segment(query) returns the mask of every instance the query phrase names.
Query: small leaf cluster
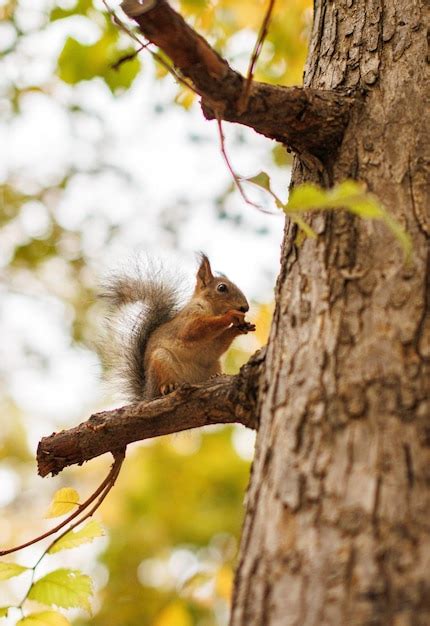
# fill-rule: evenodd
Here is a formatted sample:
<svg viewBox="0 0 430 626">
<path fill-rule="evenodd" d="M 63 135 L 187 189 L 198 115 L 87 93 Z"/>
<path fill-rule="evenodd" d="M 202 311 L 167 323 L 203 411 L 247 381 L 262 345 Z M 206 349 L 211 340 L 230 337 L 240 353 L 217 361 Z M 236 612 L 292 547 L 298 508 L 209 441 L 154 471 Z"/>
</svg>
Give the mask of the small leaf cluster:
<svg viewBox="0 0 430 626">
<path fill-rule="evenodd" d="M 96 538 L 105 534 L 99 522 L 92 520 L 79 530 L 66 530 L 47 547 L 38 560 L 31 568 L 11 562 L 0 561 L 0 581 L 7 580 L 31 571 L 31 578 L 29 586 L 23 598 L 19 604 L 0 607 L 0 618 L 7 617 L 10 608 L 17 608 L 21 611 L 22 617 L 15 626 L 70 626 L 70 622 L 60 613 L 53 610 L 34 612 L 24 615 L 25 601 L 30 600 L 36 601 L 44 605 L 66 609 L 73 608 L 80 608 L 90 611 L 90 598 L 92 594 L 92 581 L 90 577 L 78 570 L 63 568 L 56 569 L 41 577 L 36 579 L 36 570 L 46 555 L 54 554 L 66 549 L 70 549 L 92 541 Z M 79 506 L 79 496 L 75 489 L 63 488 L 56 492 L 48 511 L 45 517 L 52 518 L 66 514 Z"/>
<path fill-rule="evenodd" d="M 304 235 L 315 238 L 316 234 L 309 224 L 303 219 L 302 215 L 307 212 L 323 210 L 336 210 L 343 209 L 363 219 L 378 220 L 386 225 L 400 244 L 406 257 L 411 253 L 411 241 L 409 236 L 402 227 L 383 206 L 375 195 L 367 191 L 365 185 L 353 180 L 346 180 L 329 189 L 322 188 L 314 184 L 306 183 L 292 189 L 287 202 L 282 202 L 272 189 L 269 175 L 263 171 L 256 175 L 246 180 L 267 191 L 273 198 L 277 207 L 282 210 L 298 225 Z"/>
<path fill-rule="evenodd" d="M 118 90 L 129 89 L 140 69 L 140 61 L 137 56 L 133 54 L 133 48 L 118 50 L 117 43 L 118 35 L 115 31 L 107 30 L 100 39 L 93 44 L 84 44 L 72 37 L 67 38 L 58 60 L 57 73 L 60 79 L 66 83 L 73 84 L 98 77 L 102 78 L 114 95 Z M 121 63 L 117 66 L 113 66 L 118 60 L 121 52 L 121 58 L 129 58 L 126 63 Z"/>
<path fill-rule="evenodd" d="M 98 77 L 102 79 L 114 95 L 120 91 L 129 89 L 140 70 L 141 64 L 134 52 L 133 46 L 123 45 L 124 37 L 117 27 L 113 24 L 109 14 L 103 14 L 102 20 L 99 13 L 95 11 L 92 0 L 79 0 L 76 4 L 70 8 L 53 7 L 49 17 L 51 22 L 62 20 L 78 15 L 88 17 L 91 21 L 98 22 L 102 29 L 100 38 L 94 44 L 85 44 L 70 36 L 66 40 L 57 60 L 57 75 L 63 81 L 71 85 Z M 127 63 L 118 63 L 120 58 L 128 58 Z"/>
</svg>

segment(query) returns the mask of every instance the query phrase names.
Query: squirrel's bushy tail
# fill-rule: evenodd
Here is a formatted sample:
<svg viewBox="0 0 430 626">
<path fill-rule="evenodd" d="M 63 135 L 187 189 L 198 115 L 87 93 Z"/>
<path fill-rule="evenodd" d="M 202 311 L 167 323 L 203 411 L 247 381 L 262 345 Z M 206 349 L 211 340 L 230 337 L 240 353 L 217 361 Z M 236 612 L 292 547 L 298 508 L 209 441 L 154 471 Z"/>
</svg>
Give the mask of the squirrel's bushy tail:
<svg viewBox="0 0 430 626">
<path fill-rule="evenodd" d="M 180 295 L 172 277 L 168 276 L 164 269 L 151 266 L 144 271 L 135 267 L 134 276 L 123 274 L 114 274 L 104 281 L 99 295 L 109 306 L 107 321 L 109 335 L 108 339 L 114 342 L 104 360 L 108 363 L 118 379 L 122 391 L 130 401 L 139 401 L 144 399 L 146 377 L 143 365 L 145 352 L 149 337 L 158 327 L 167 322 L 177 313 L 180 305 Z"/>
</svg>

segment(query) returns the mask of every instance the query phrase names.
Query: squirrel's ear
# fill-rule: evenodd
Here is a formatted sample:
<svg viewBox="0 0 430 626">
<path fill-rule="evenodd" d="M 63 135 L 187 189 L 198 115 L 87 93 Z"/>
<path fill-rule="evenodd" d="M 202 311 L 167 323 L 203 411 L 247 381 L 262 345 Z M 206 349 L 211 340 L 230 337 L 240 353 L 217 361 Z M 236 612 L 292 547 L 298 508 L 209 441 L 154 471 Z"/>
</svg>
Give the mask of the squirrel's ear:
<svg viewBox="0 0 430 626">
<path fill-rule="evenodd" d="M 198 287 L 206 287 L 213 278 L 213 276 L 209 260 L 207 256 L 202 253 L 200 257 L 201 259 L 200 265 L 197 274 L 196 278 Z"/>
</svg>

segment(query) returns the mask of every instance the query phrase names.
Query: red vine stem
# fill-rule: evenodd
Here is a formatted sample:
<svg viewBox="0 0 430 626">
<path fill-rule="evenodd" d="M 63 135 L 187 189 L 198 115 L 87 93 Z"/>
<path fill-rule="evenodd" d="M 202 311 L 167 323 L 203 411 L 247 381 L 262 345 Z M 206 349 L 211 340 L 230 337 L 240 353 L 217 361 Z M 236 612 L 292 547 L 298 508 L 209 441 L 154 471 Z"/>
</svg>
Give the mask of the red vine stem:
<svg viewBox="0 0 430 626">
<path fill-rule="evenodd" d="M 265 209 L 260 205 L 250 200 L 246 194 L 243 188 L 240 177 L 238 175 L 235 171 L 231 163 L 226 150 L 225 143 L 225 138 L 222 127 L 222 123 L 217 113 L 215 112 L 218 127 L 218 131 L 220 143 L 220 150 L 224 160 L 236 186 L 240 194 L 245 202 L 249 205 L 261 211 L 261 212 L 273 215 L 273 212 Z"/>
<path fill-rule="evenodd" d="M 34 544 L 48 537 L 62 529 L 84 511 L 100 496 L 99 500 L 91 510 L 91 514 L 87 514 L 81 519 L 80 519 L 64 532 L 60 537 L 70 530 L 74 528 L 93 513 L 99 506 L 113 486 L 116 480 L 123 461 L 125 456 L 125 449 L 123 452 L 114 452 L 114 462 L 107 476 L 89 498 L 85 502 L 78 506 L 74 512 L 59 524 L 53 528 L 39 536 L 28 541 L 18 546 L 6 550 L 0 551 L 0 557 L 16 552 L 24 548 Z M 58 536 L 53 543 L 55 543 L 59 538 Z"/>
<path fill-rule="evenodd" d="M 65 535 L 81 524 L 84 521 L 93 515 L 105 499 L 113 487 L 118 477 L 125 457 L 125 448 L 123 451 L 114 453 L 114 462 L 108 475 L 105 482 L 105 487 L 99 495 L 98 499 L 94 506 L 79 519 L 72 524 L 50 543 L 39 560 L 35 567 L 47 552 Z"/>
</svg>

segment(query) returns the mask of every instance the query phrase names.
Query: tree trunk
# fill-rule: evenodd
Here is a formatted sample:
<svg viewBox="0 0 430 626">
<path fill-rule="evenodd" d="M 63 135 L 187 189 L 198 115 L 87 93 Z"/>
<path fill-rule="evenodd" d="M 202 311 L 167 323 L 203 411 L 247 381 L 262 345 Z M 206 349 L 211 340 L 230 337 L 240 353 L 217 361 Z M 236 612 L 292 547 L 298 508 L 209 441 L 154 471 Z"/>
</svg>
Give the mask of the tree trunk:
<svg viewBox="0 0 430 626">
<path fill-rule="evenodd" d="M 314 22 L 305 85 L 320 88 L 350 87 L 363 90 L 363 98 L 354 109 L 344 140 L 334 162 L 326 165 L 323 180 L 331 184 L 349 178 L 362 179 L 409 232 L 413 241 L 412 262 L 405 266 L 400 247 L 384 225 L 339 213 L 313 216 L 312 225 L 319 235 L 296 248 L 294 227 L 287 223 L 274 319 L 267 355 L 264 384 L 260 387 L 260 425 L 249 492 L 231 621 L 231 626 L 385 626 L 430 625 L 430 377 L 429 148 L 428 61 L 425 0 L 316 0 Z M 295 163 L 293 183 L 318 177 Z"/>
</svg>

